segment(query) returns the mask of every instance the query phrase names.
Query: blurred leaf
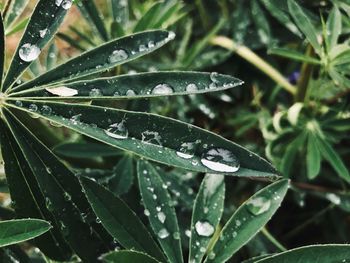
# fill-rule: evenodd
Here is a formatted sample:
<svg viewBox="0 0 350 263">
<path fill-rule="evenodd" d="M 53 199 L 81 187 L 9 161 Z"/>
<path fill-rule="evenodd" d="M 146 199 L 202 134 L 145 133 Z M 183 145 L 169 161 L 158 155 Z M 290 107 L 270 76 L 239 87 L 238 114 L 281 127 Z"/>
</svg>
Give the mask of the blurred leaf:
<svg viewBox="0 0 350 263">
<path fill-rule="evenodd" d="M 302 247 L 290 250 L 282 253 L 276 254 L 258 261 L 255 263 L 295 263 L 297 258 L 298 262 L 309 263 L 335 263 L 348 262 L 350 259 L 350 245 L 344 245 L 330 244 L 328 245 L 318 245 Z"/>
<path fill-rule="evenodd" d="M 200 262 L 208 249 L 208 246 L 215 231 L 220 221 L 224 209 L 225 187 L 224 176 L 215 174 L 207 174 L 203 180 L 196 199 L 193 210 L 191 226 L 190 251 L 189 256 L 189 262 Z"/>
<path fill-rule="evenodd" d="M 58 38 L 64 41 L 72 47 L 73 47 L 78 50 L 82 52 L 86 51 L 86 49 L 82 46 L 80 44 L 76 39 L 74 39 L 68 35 L 63 33 L 58 32 L 56 35 Z"/>
<path fill-rule="evenodd" d="M 164 256 L 146 228 L 135 213 L 120 199 L 105 188 L 101 186 L 89 179 L 81 177 L 81 182 L 85 190 L 85 193 L 95 213 L 102 224 L 113 237 L 124 247 L 130 249 L 135 249 L 139 251 L 143 251 L 163 261 Z"/>
<path fill-rule="evenodd" d="M 164 183 L 157 172 L 150 163 L 143 161 L 139 161 L 137 167 L 137 172 L 140 191 L 145 209 L 145 213 L 148 217 L 152 228 L 157 237 L 159 242 L 170 262 L 175 263 L 182 263 L 183 261 L 181 245 L 181 238 L 180 234 L 175 210 L 172 204 L 172 201 L 166 188 L 164 188 Z"/>
<path fill-rule="evenodd" d="M 342 27 L 341 14 L 337 6 L 335 5 L 330 13 L 328 18 L 327 21 L 327 35 L 325 39 L 327 44 L 328 50 L 331 50 L 336 46 L 337 42 L 342 30 Z"/>
<path fill-rule="evenodd" d="M 49 230 L 52 226 L 47 221 L 35 219 L 17 219 L 19 220 L 0 221 L 0 247 L 6 246 L 10 245 L 29 240 L 41 235 Z"/>
<path fill-rule="evenodd" d="M 109 0 L 111 5 L 111 8 L 113 16 L 114 22 L 116 22 L 119 24 L 126 24 L 124 23 L 128 22 L 129 12 L 129 5 L 127 0 Z"/>
<path fill-rule="evenodd" d="M 157 2 L 153 4 L 153 5 L 142 17 L 137 23 L 134 28 L 133 32 L 138 32 L 143 31 L 147 29 L 151 28 L 154 21 L 159 14 L 162 6 L 164 4 L 161 2 Z"/>
<path fill-rule="evenodd" d="M 205 262 L 225 262 L 237 251 L 251 239 L 255 236 L 260 229 L 269 221 L 281 204 L 288 189 L 289 184 L 289 180 L 280 180 L 266 187 L 255 194 L 238 208 L 223 228 L 217 241 L 208 256 Z"/>
<path fill-rule="evenodd" d="M 8 11 L 4 20 L 6 26 L 8 29 L 22 13 L 27 5 L 29 1 L 30 0 L 12 0 L 9 11 Z"/>
<path fill-rule="evenodd" d="M 2 90 L 2 81 L 4 72 L 5 56 L 5 37 L 4 26 L 2 16 L 0 11 L 0 90 Z"/>
<path fill-rule="evenodd" d="M 313 58 L 298 52 L 294 50 L 283 48 L 272 48 L 268 50 L 269 55 L 270 54 L 277 55 L 283 57 L 289 58 L 294 60 L 299 61 L 305 62 L 318 65 L 322 63 L 318 60 L 319 59 Z"/>
<path fill-rule="evenodd" d="M 316 142 L 317 139 L 311 134 L 308 135 L 307 154 L 306 159 L 307 171 L 307 175 L 310 180 L 314 179 L 319 173 L 320 172 L 321 162 L 321 155 Z"/>
<path fill-rule="evenodd" d="M 129 262 L 136 263 L 158 263 L 160 262 L 144 253 L 143 253 L 135 251 L 129 251 L 124 250 L 120 251 L 115 251 L 110 253 L 103 256 L 103 261 L 109 263 L 121 263 L 125 262 L 125 263 Z"/>
</svg>

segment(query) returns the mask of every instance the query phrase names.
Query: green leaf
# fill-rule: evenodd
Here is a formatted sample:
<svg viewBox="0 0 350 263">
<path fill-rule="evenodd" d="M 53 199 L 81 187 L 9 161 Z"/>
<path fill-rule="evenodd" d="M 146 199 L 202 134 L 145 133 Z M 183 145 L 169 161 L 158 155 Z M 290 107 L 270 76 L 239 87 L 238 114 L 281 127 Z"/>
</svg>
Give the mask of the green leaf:
<svg viewBox="0 0 350 263">
<path fill-rule="evenodd" d="M 84 52 L 87 50 L 75 39 L 74 39 L 68 35 L 63 33 L 58 32 L 56 35 L 58 38 L 64 41 L 69 45 L 78 50 L 82 52 Z"/>
<path fill-rule="evenodd" d="M 53 42 L 50 46 L 48 50 L 46 61 L 46 68 L 47 70 L 51 70 L 56 64 L 57 62 L 58 50 L 56 44 L 55 46 L 55 42 Z"/>
<path fill-rule="evenodd" d="M 16 94 L 12 94 L 12 96 L 31 97 L 36 98 L 41 97 L 47 99 L 52 98 L 56 99 L 59 98 L 66 99 L 71 96 L 74 100 L 81 99 L 111 99 L 124 98 L 145 97 L 162 96 L 177 95 L 194 94 L 219 91 L 234 87 L 243 83 L 242 81 L 227 75 L 222 75 L 215 73 L 183 72 L 154 72 L 152 73 L 145 73 L 97 79 L 86 81 L 81 81 L 65 84 L 64 86 L 60 85 L 50 87 L 29 89 Z"/>
<path fill-rule="evenodd" d="M 80 179 L 85 191 L 85 193 L 95 213 L 103 225 L 112 236 L 124 247 L 130 249 L 135 249 L 139 251 L 143 251 L 161 260 L 164 260 L 164 256 L 146 228 L 137 216 L 124 202 L 105 188 L 101 186 L 89 179 L 82 177 Z"/>
<path fill-rule="evenodd" d="M 92 38 L 91 40 L 91 36 L 87 33 L 89 32 L 83 32 L 78 29 L 77 28 L 73 26 L 69 26 L 69 29 L 73 32 L 78 35 L 78 36 L 81 40 L 82 42 L 84 41 L 88 44 L 92 46 L 96 46 L 95 42 L 93 42 Z"/>
<path fill-rule="evenodd" d="M 121 195 L 127 193 L 130 189 L 134 181 L 134 167 L 133 160 L 131 156 L 127 155 L 122 158 L 113 169 L 114 171 L 113 175 L 109 178 L 108 182 L 108 186 L 110 190 L 114 193 L 118 195 Z"/>
<path fill-rule="evenodd" d="M 129 6 L 128 1 L 122 0 L 109 0 L 114 21 L 121 25 L 124 24 L 128 21 L 129 13 Z"/>
<path fill-rule="evenodd" d="M 140 191 L 145 209 L 145 213 L 148 217 L 152 228 L 157 237 L 162 248 L 171 263 L 182 263 L 183 261 L 181 245 L 181 239 L 175 210 L 173 206 L 172 201 L 163 181 L 156 170 L 155 170 L 151 164 L 145 161 L 139 161 L 137 167 L 137 172 Z"/>
<path fill-rule="evenodd" d="M 80 0 L 77 4 L 78 8 L 80 9 L 82 13 L 90 23 L 91 24 L 96 27 L 97 31 L 101 37 L 103 41 L 108 41 L 109 38 L 108 33 L 105 27 L 104 23 L 96 6 L 94 0 Z"/>
<path fill-rule="evenodd" d="M 125 63 L 152 52 L 173 39 L 173 35 L 171 33 L 164 31 L 156 30 L 154 31 L 148 31 L 120 38 L 104 44 L 66 62 L 47 72 L 35 79 L 18 86 L 14 90 L 20 91 L 31 87 L 44 85 L 49 83 L 66 82 L 78 78 L 107 70 L 118 65 Z"/>
<path fill-rule="evenodd" d="M 285 48 L 272 48 L 268 50 L 269 55 L 270 54 L 277 55 L 283 57 L 289 58 L 297 61 L 306 62 L 312 64 L 318 65 L 322 63 L 318 60 L 318 59 L 310 57 L 301 53 L 297 52 L 297 51 Z"/>
<path fill-rule="evenodd" d="M 122 154 L 122 152 L 115 148 L 107 145 L 94 143 L 63 143 L 53 148 L 54 152 L 60 156 L 62 157 L 75 158 L 89 158 L 104 157 L 117 156 Z"/>
<path fill-rule="evenodd" d="M 126 262 L 135 263 L 158 263 L 160 262 L 146 254 L 140 252 L 134 251 L 129 251 L 124 250 L 120 251 L 115 251 L 105 255 L 102 257 L 104 262 L 109 263 L 128 263 Z"/>
<path fill-rule="evenodd" d="M 140 113 L 95 106 L 77 104 L 71 105 L 66 103 L 31 101 L 27 100 L 17 101 L 8 100 L 9 106 L 24 110 L 32 114 L 38 115 L 50 121 L 64 126 L 115 147 L 126 150 L 155 161 L 193 171 L 219 173 L 240 176 L 271 176 L 277 174 L 276 170 L 265 160 L 244 148 L 219 136 L 194 126 L 176 120 L 147 113 Z"/>
<path fill-rule="evenodd" d="M 323 157 L 328 161 L 337 173 L 338 175 L 348 182 L 350 182 L 350 175 L 348 170 L 344 163 L 339 155 L 330 144 L 330 143 L 323 138 L 318 138 L 316 141 L 320 152 Z"/>
<path fill-rule="evenodd" d="M 328 245 L 319 245 L 307 246 L 294 249 L 281 253 L 272 256 L 258 261 L 255 263 L 295 263 L 297 258 L 297 262 L 310 263 L 335 263 L 348 262 L 350 259 L 350 245 L 326 244 Z"/>
<path fill-rule="evenodd" d="M 1 221 L 0 224 L 0 247 L 6 246 L 10 245 L 29 240 L 41 235 L 46 232 L 52 227 L 49 222 L 43 220 L 33 219 L 21 219 L 17 220 Z"/>
<path fill-rule="evenodd" d="M 67 6 L 58 6 L 54 1 L 40 0 L 36 6 L 30 19 L 26 29 L 15 53 L 13 57 L 4 82 L 3 90 L 7 90 L 21 75 L 30 64 L 34 60 L 38 57 L 41 51 L 54 35 L 62 22 L 69 8 L 63 8 Z"/>
<path fill-rule="evenodd" d="M 294 0 L 288 0 L 288 8 L 291 15 L 295 23 L 298 27 L 303 33 L 315 50 L 316 53 L 320 56 L 322 56 L 322 48 L 318 41 L 318 33 L 312 23 L 308 16 L 305 13 L 299 4 Z"/>
<path fill-rule="evenodd" d="M 46 206 L 45 199 L 39 189 L 34 175 L 30 169 L 21 151 L 15 141 L 10 132 L 1 119 L 0 120 L 0 130 L 2 155 L 4 159 L 6 176 L 11 195 L 11 198 L 15 205 L 15 209 L 17 216 L 22 217 L 42 218 L 51 223 L 54 227 L 51 231 L 35 239 L 36 245 L 48 256 L 53 259 L 60 261 L 68 260 L 71 256 L 71 250 L 65 242 L 62 235 L 59 231 L 59 227 L 52 214 Z"/>
<path fill-rule="evenodd" d="M 327 26 L 327 35 L 325 39 L 326 39 L 327 46 L 329 51 L 331 50 L 337 45 L 338 39 L 341 33 L 342 29 L 342 22 L 341 20 L 342 16 L 337 6 L 335 5 L 329 15 L 326 26 Z"/>
<path fill-rule="evenodd" d="M 255 194 L 238 208 L 226 224 L 222 230 L 219 237 L 212 250 L 209 254 L 205 262 L 225 262 L 237 251 L 251 239 L 255 236 L 260 229 L 269 221 L 279 207 L 288 189 L 289 184 L 289 180 L 280 180 L 266 187 Z"/>
<path fill-rule="evenodd" d="M 306 159 L 307 171 L 307 175 L 310 180 L 314 179 L 319 173 L 320 172 L 321 160 L 321 155 L 316 141 L 317 139 L 311 134 L 310 133 L 308 137 L 307 152 Z"/>
<path fill-rule="evenodd" d="M 0 90 L 2 90 L 2 82 L 4 70 L 5 58 L 5 43 L 4 26 L 2 16 L 0 11 Z"/>
<path fill-rule="evenodd" d="M 8 11 L 5 19 L 4 20 L 6 26 L 8 29 L 22 13 L 27 5 L 27 2 L 28 4 L 29 0 L 12 0 L 12 2 Z"/>
<path fill-rule="evenodd" d="M 12 27 L 7 29 L 5 32 L 5 36 L 10 36 L 20 31 L 21 31 L 26 28 L 29 21 L 29 18 L 25 18 L 23 19 L 17 23 Z"/>
<path fill-rule="evenodd" d="M 269 44 L 272 38 L 271 35 L 271 31 L 269 23 L 260 5 L 257 1 L 258 0 L 255 0 L 251 2 L 252 16 L 254 22 L 256 26 L 258 35 L 260 38 L 261 42 L 265 44 Z"/>
<path fill-rule="evenodd" d="M 212 174 L 207 174 L 203 180 L 194 205 L 192 216 L 190 245 L 189 262 L 201 262 L 202 259 L 205 253 L 219 223 L 224 209 L 225 189 L 224 177 L 222 175 Z"/>
<path fill-rule="evenodd" d="M 162 2 L 157 2 L 153 4 L 153 5 L 142 17 L 135 26 L 133 32 L 138 32 L 143 31 L 147 29 L 151 28 L 152 25 L 154 21 L 159 14 L 160 11 L 163 4 Z"/>
<path fill-rule="evenodd" d="M 103 251 L 102 240 L 97 240 L 99 238 L 88 223 L 84 219 L 84 213 L 86 209 L 79 210 L 77 206 L 83 203 L 81 196 L 84 196 L 80 189 L 79 193 L 69 188 L 75 189 L 75 185 L 68 185 L 69 182 L 74 182 L 75 177 L 70 177 L 64 173 L 57 172 L 60 168 L 60 164 L 52 165 L 44 152 L 36 151 L 35 138 L 15 118 L 7 113 L 5 113 L 6 118 L 11 130 L 27 161 L 29 166 L 33 173 L 40 189 L 44 196 L 47 208 L 51 211 L 60 226 L 60 230 L 71 247 L 84 262 L 95 262 Z M 68 177 L 68 179 L 62 180 L 62 177 Z"/>
</svg>

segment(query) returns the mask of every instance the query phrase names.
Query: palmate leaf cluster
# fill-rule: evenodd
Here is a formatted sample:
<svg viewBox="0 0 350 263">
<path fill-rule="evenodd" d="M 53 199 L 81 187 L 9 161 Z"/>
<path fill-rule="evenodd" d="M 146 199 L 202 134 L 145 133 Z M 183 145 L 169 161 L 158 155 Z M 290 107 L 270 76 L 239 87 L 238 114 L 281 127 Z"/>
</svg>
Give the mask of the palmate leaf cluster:
<svg viewBox="0 0 350 263">
<path fill-rule="evenodd" d="M 98 37 L 93 38 L 71 25 L 70 29 L 83 41 L 79 43 L 63 33 L 55 34 L 73 3 L 69 0 L 39 0 L 29 19 L 17 20 L 13 12 L 20 14 L 27 1 L 11 1 L 1 23 L 1 73 L 0 111 L 0 138 L 8 189 L 11 195 L 13 210 L 3 209 L 5 217 L 22 219 L 0 221 L 0 246 L 5 248 L 0 251 L 1 260 L 11 262 L 77 261 L 92 262 L 226 262 L 261 230 L 271 236 L 264 227 L 280 206 L 290 185 L 290 180 L 280 180 L 280 174 L 270 163 L 251 151 L 218 135 L 188 123 L 146 112 L 137 102 L 124 109 L 123 103 L 136 99 L 190 95 L 200 98 L 205 93 L 229 90 L 243 84 L 240 80 L 224 74 L 189 71 L 165 71 L 125 74 L 128 68 L 142 70 L 137 61 L 142 59 L 150 66 L 156 63 L 155 57 L 142 58 L 175 40 L 175 33 L 163 29 L 175 24 L 190 11 L 185 4 L 174 1 L 137 3 L 139 1 L 109 1 L 112 16 L 103 19 L 94 1 L 76 1 L 77 7 Z M 275 132 L 264 126 L 266 135 L 276 132 L 282 137 L 304 136 L 302 140 L 290 144 L 295 147 L 307 143 L 307 175 L 311 180 L 319 174 L 322 158 L 329 162 L 341 178 L 348 182 L 348 170 L 331 144 L 342 139 L 348 124 L 340 118 L 336 129 L 325 119 L 324 114 L 312 115 L 314 122 L 303 118 L 305 105 L 296 104 L 270 123 Z M 227 17 L 218 22 L 208 34 L 190 47 L 189 41 L 193 22 L 189 20 L 187 33 L 179 44 L 181 48 L 175 55 L 177 62 L 171 67 L 166 59 L 156 67 L 160 69 L 197 69 L 216 64 L 227 59 L 230 52 L 220 50 L 216 52 L 207 47 L 211 37 L 219 31 L 230 32 L 224 25 Z M 311 34 L 313 30 L 302 9 L 288 1 L 292 19 L 303 24 L 289 25 L 287 29 L 298 35 L 305 35 L 322 61 L 299 55 L 304 62 L 322 64 L 332 81 L 337 81 L 334 71 L 341 75 L 342 81 L 348 77 L 342 62 L 323 62 L 331 49 L 336 48 L 339 35 L 338 6 L 335 6 L 326 24 L 337 29 L 323 49 Z M 331 244 L 301 247 L 280 253 L 268 254 L 249 259 L 244 262 L 295 262 L 295 258 L 302 258 L 304 262 L 319 262 L 341 262 L 350 260 L 349 245 Z M 225 211 L 224 203 L 227 192 L 224 175 L 275 181 L 242 202 L 237 209 Z M 60 64 L 56 61 L 58 50 L 52 39 L 56 34 L 83 53 Z M 291 19 L 277 10 L 275 2 L 252 1 L 252 14 L 268 11 L 282 23 Z M 5 34 L 9 35 L 22 29 L 24 33 L 10 63 L 5 63 Z M 70 130 L 80 135 L 81 141 L 61 144 L 52 148 L 55 135 L 48 123 L 62 132 Z M 258 32 L 262 46 L 272 44 L 267 40 L 269 30 L 267 26 Z M 289 149 L 289 162 L 280 167 L 286 178 L 291 168 L 293 155 Z M 280 141 L 275 136 L 270 145 L 271 160 L 282 154 L 273 152 Z M 40 253 L 12 244 L 30 240 L 30 245 L 40 249 Z M 191 211 L 190 222 L 182 222 L 182 214 Z M 334 203 L 334 199 L 344 196 L 320 195 Z M 106 168 L 100 163 L 112 159 L 114 164 Z M 196 184 L 199 173 L 206 174 L 200 185 Z M 255 25 L 266 25 L 263 17 Z M 275 49 L 278 54 L 286 55 L 285 50 Z M 290 132 L 289 125 L 297 127 Z"/>
</svg>

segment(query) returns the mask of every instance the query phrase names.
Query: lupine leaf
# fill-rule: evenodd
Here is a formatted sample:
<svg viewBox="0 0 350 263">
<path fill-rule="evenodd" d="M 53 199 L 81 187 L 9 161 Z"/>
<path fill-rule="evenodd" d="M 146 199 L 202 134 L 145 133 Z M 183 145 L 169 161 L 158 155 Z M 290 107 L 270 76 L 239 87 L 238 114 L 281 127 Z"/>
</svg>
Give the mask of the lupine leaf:
<svg viewBox="0 0 350 263">
<path fill-rule="evenodd" d="M 224 177 L 222 175 L 212 174 L 208 174 L 203 180 L 195 202 L 192 215 L 191 230 L 190 247 L 189 262 L 200 262 L 208 248 L 211 239 L 220 221 L 224 209 L 225 187 Z"/>
<path fill-rule="evenodd" d="M 270 219 L 279 207 L 288 189 L 289 184 L 288 180 L 281 180 L 266 187 L 255 194 L 238 208 L 226 224 L 222 230 L 219 237 L 212 250 L 209 254 L 205 262 L 225 262 L 238 250 L 257 234 L 257 233 Z"/>
<path fill-rule="evenodd" d="M 326 39 L 328 50 L 331 50 L 336 46 L 337 42 L 342 30 L 342 23 L 341 18 L 342 16 L 337 6 L 335 5 L 330 13 L 328 18 L 327 21 L 327 35 Z"/>
<path fill-rule="evenodd" d="M 133 160 L 131 156 L 126 155 L 122 158 L 121 158 L 117 164 L 113 169 L 113 175 L 109 178 L 108 182 L 108 186 L 110 190 L 114 193 L 118 195 L 121 195 L 127 193 L 130 189 L 134 181 L 134 167 Z"/>
<path fill-rule="evenodd" d="M 62 125 L 112 146 L 132 152 L 158 162 L 194 171 L 230 174 L 238 176 L 272 176 L 278 172 L 265 160 L 244 148 L 219 136 L 194 126 L 176 120 L 147 113 L 140 113 L 95 106 L 54 102 L 26 101 L 28 100 L 16 101 L 8 100 L 8 105 L 40 116 L 54 123 Z"/>
<path fill-rule="evenodd" d="M 14 90 L 18 91 L 37 86 L 41 86 L 48 83 L 65 82 L 78 78 L 107 70 L 118 65 L 125 63 L 152 52 L 165 44 L 169 41 L 173 39 L 173 35 L 165 31 L 156 30 L 154 31 L 149 31 L 136 34 L 117 39 L 106 43 L 98 47 L 88 51 L 66 62 L 43 74 L 37 78 L 18 86 Z"/>
<path fill-rule="evenodd" d="M 185 72 L 154 72 L 152 73 L 145 73 L 129 75 L 125 75 L 109 78 L 96 79 L 87 81 L 81 81 L 55 86 L 23 91 L 11 96 L 22 97 L 33 97 L 37 98 L 41 97 L 46 99 L 51 98 L 59 98 L 66 99 L 71 96 L 73 100 L 81 99 L 110 99 L 127 98 L 142 97 L 163 96 L 176 95 L 193 94 L 219 91 L 234 87 L 244 82 L 230 76 L 213 73 Z"/>
<path fill-rule="evenodd" d="M 29 240 L 41 235 L 49 230 L 52 226 L 46 221 L 35 219 L 21 219 L 17 220 L 1 221 L 0 224 L 0 247 L 6 246 L 10 245 Z"/>
<path fill-rule="evenodd" d="M 139 161 L 137 167 L 137 172 L 140 191 L 145 209 L 145 213 L 148 217 L 152 228 L 157 237 L 162 248 L 171 263 L 182 263 L 183 261 L 181 245 L 181 238 L 178 225 L 177 218 L 170 196 L 167 190 L 164 186 L 164 183 L 157 172 L 150 163 L 143 161 Z"/>
<path fill-rule="evenodd" d="M 103 261 L 107 263 L 125 263 L 129 262 L 136 263 L 158 263 L 160 262 L 146 254 L 139 252 L 135 251 L 131 251 L 124 250 L 120 251 L 117 251 L 109 253 L 103 256 Z"/>
<path fill-rule="evenodd" d="M 309 179 L 313 179 L 319 174 L 321 165 L 321 155 L 317 145 L 317 142 L 314 140 L 317 140 L 314 136 L 310 134 L 308 137 L 307 148 L 307 154 L 306 158 L 307 164 L 306 162 L 307 168 L 307 175 Z"/>
<path fill-rule="evenodd" d="M 64 157 L 73 158 L 91 158 L 102 157 L 117 156 L 122 154 L 123 153 L 119 150 L 113 147 L 106 145 L 102 144 L 90 143 L 64 143 L 59 145 L 54 148 L 54 152 L 60 156 Z"/>
<path fill-rule="evenodd" d="M 5 57 L 5 43 L 4 26 L 2 16 L 0 12 L 0 90 L 1 90 L 3 75 L 4 71 Z"/>
<path fill-rule="evenodd" d="M 4 21 L 7 28 L 11 26 L 14 21 L 20 16 L 27 5 L 27 3 L 30 1 L 28 0 L 12 0 L 12 3 Z"/>
<path fill-rule="evenodd" d="M 291 49 L 281 48 L 273 48 L 268 50 L 269 54 L 277 55 L 280 56 L 292 59 L 298 61 L 307 62 L 313 64 L 321 64 L 321 62 L 315 58 L 310 57 Z"/>
</svg>

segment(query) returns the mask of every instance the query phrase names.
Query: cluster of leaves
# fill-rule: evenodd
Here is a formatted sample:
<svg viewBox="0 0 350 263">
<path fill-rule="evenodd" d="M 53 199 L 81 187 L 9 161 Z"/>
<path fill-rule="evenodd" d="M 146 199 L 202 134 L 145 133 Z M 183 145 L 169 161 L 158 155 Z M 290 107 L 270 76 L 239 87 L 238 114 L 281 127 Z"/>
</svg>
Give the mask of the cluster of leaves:
<svg viewBox="0 0 350 263">
<path fill-rule="evenodd" d="M 336 205 L 344 211 L 350 212 L 350 199 L 346 189 L 350 179 L 348 168 L 342 159 L 348 152 L 348 146 L 341 147 L 350 128 L 347 95 L 349 87 L 349 56 L 350 2 L 338 0 L 324 6 L 311 5 L 304 8 L 295 1 L 230 1 L 222 0 L 212 3 L 199 0 L 189 3 L 170 0 L 162 2 L 113 0 L 103 1 L 101 11 L 95 1 L 39 0 L 30 18 L 19 18 L 29 0 L 9 0 L 2 8 L 0 58 L 1 85 L 0 102 L 0 135 L 2 156 L 5 163 L 6 182 L 1 182 L 1 191 L 11 193 L 11 207 L 0 207 L 0 217 L 7 220 L 0 223 L 0 247 L 0 257 L 3 262 L 48 262 L 54 261 L 113 262 L 182 262 L 188 254 L 188 262 L 226 262 L 251 258 L 244 262 L 295 262 L 296 258 L 305 262 L 347 262 L 350 258 L 349 246 L 337 244 L 307 246 L 287 251 L 269 232 L 265 226 L 281 204 L 291 183 L 287 180 L 280 180 L 279 173 L 271 164 L 251 151 L 215 134 L 192 125 L 191 121 L 210 126 L 219 114 L 225 117 L 218 126 L 227 137 L 247 142 L 248 147 L 261 154 L 265 145 L 266 155 L 284 176 L 293 179 L 292 188 L 295 199 L 302 203 L 305 194 L 330 201 L 331 205 L 315 215 L 321 215 Z M 277 83 L 276 88 L 258 74 L 252 79 L 253 70 L 249 68 L 249 78 L 254 85 L 253 96 L 246 104 L 247 91 L 235 88 L 243 82 L 226 74 L 166 70 L 213 70 L 243 76 L 247 66 L 233 61 L 232 51 L 242 59 L 252 64 Z M 282 73 L 297 71 L 290 83 L 258 53 L 267 49 L 271 54 L 298 61 Z M 70 7 L 75 5 L 87 23 L 81 26 L 69 25 L 70 33 L 57 31 Z M 5 37 L 25 29 L 11 63 L 5 64 Z M 54 36 L 83 53 L 58 65 L 59 53 Z M 246 180 L 234 187 L 223 175 L 277 181 L 263 188 L 263 184 L 252 190 L 251 183 Z M 317 178 L 325 185 L 343 189 L 336 192 L 316 186 L 300 183 Z M 261 131 L 263 143 L 256 143 L 250 136 L 256 128 Z M 237 194 L 244 197 L 236 202 L 238 208 L 224 206 L 224 200 L 237 199 Z M 29 248 L 13 244 L 31 239 Z M 291 230 L 288 236 L 293 236 L 305 227 L 301 226 Z M 337 179 L 323 161 L 329 163 L 341 180 Z M 152 113 L 170 114 L 183 122 Z M 321 11 L 321 19 L 312 11 L 316 8 Z M 210 107 L 219 101 L 224 108 Z M 348 239 L 347 234 L 332 241 Z M 245 197 L 260 188 L 250 199 Z M 235 134 L 228 132 L 234 124 Z M 225 192 L 228 184 L 232 190 Z M 200 17 L 190 16 L 198 12 Z M 68 138 L 73 142 L 62 142 Z M 192 95 L 187 97 L 173 95 Z"/>
</svg>

